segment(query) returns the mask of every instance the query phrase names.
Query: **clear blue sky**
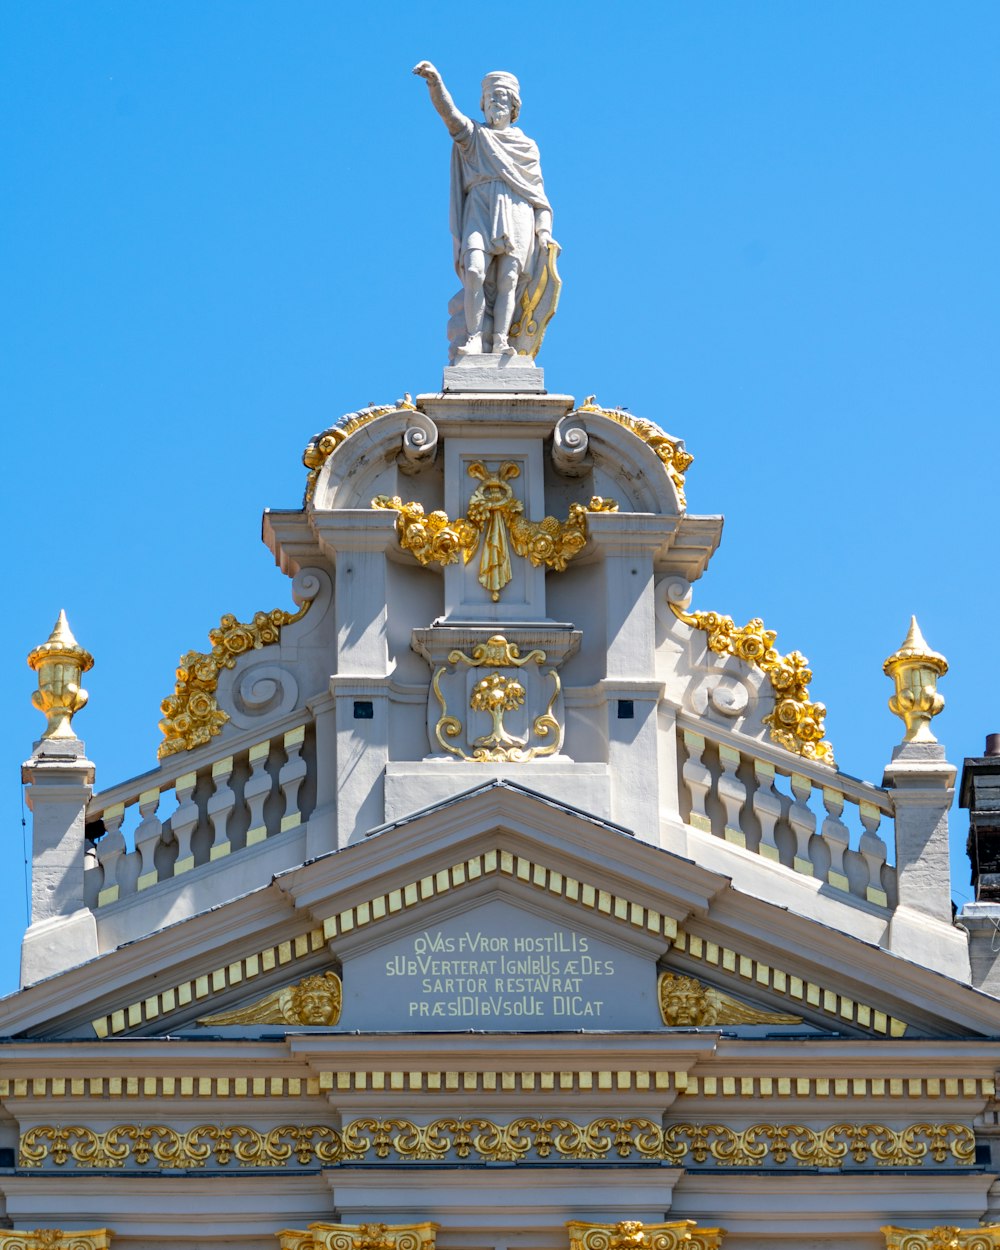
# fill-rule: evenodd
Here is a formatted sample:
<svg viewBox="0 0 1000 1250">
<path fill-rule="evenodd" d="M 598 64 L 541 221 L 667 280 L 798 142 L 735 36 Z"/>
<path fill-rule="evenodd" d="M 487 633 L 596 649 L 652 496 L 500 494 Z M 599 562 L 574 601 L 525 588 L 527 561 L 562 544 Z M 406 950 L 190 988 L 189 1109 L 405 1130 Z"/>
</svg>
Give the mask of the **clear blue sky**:
<svg viewBox="0 0 1000 1250">
<path fill-rule="evenodd" d="M 0 884 L 5 930 L 0 990 L 14 988 L 24 914 L 19 767 L 41 729 L 24 655 L 47 636 L 60 606 L 98 662 L 86 681 L 92 703 L 76 720 L 104 788 L 154 765 L 159 709 L 182 651 L 201 647 L 220 614 L 291 605 L 287 584 L 258 540 L 261 509 L 300 504 L 304 443 L 345 411 L 440 386 L 446 303 L 454 288 L 447 220 L 448 139 L 411 65 L 433 59 L 462 107 L 474 111 L 483 72 L 508 67 L 522 79 L 522 127 L 539 142 L 562 255 L 563 299 L 541 355 L 549 388 L 626 406 L 683 438 L 696 458 L 687 483 L 691 511 L 726 513 L 724 544 L 696 593 L 695 606 L 766 619 L 782 648 L 808 654 L 841 768 L 877 781 L 902 726 L 885 708 L 891 686 L 880 670 L 916 611 L 929 641 L 951 660 L 938 732 L 957 764 L 1000 727 L 995 629 L 1000 589 L 996 568 L 1000 174 L 1000 4 L 933 1 L 553 3 L 543 7 L 177 0 L 167 4 L 10 0 L 0 8 L 0 106 L 6 139 L 0 161 L 0 389 L 5 447 L 6 608 L 1 617 L 4 712 L 0 733 L 6 865 Z M 964 812 L 953 818 L 955 899 L 968 898 Z"/>
</svg>

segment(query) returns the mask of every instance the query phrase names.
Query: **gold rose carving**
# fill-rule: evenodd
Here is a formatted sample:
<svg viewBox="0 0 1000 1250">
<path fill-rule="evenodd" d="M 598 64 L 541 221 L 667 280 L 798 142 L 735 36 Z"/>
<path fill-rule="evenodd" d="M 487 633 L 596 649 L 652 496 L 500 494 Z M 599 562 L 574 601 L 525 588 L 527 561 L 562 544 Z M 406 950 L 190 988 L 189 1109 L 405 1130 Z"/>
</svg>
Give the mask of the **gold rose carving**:
<svg viewBox="0 0 1000 1250">
<path fill-rule="evenodd" d="M 648 420 L 635 417 L 620 408 L 607 409 L 597 404 L 595 395 L 588 395 L 577 411 L 597 414 L 615 422 L 628 430 L 650 447 L 663 464 L 666 471 L 677 490 L 679 503 L 682 509 L 686 507 L 685 474 L 695 459 L 685 450 L 683 440 L 670 439 L 656 424 Z"/>
<path fill-rule="evenodd" d="M 660 1013 L 664 1025 L 670 1027 L 707 1027 L 730 1024 L 802 1024 L 802 1017 L 793 1014 L 768 1011 L 746 1005 L 726 994 L 703 984 L 695 978 L 663 971 L 659 976 L 657 988 Z"/>
<path fill-rule="evenodd" d="M 737 628 L 732 618 L 713 612 L 687 612 L 671 601 L 670 608 L 681 621 L 708 634 L 707 646 L 715 653 L 734 656 L 760 669 L 768 678 L 775 696 L 775 709 L 762 719 L 769 726 L 771 739 L 795 754 L 833 766 L 835 762 L 832 744 L 824 740 L 826 708 L 824 704 L 810 702 L 808 686 L 813 676 L 806 657 L 796 650 L 783 657 L 774 647 L 776 632 L 765 628 L 761 618 L 753 618 L 747 625 Z"/>
<path fill-rule="evenodd" d="M 496 671 L 501 668 L 521 668 L 530 663 L 541 666 L 547 659 L 545 651 L 534 649 L 522 657 L 518 647 L 501 635 L 495 635 L 473 648 L 471 656 L 457 649 L 448 654 L 448 664 L 472 667 L 490 667 L 495 670 L 475 683 L 470 699 L 470 710 L 488 713 L 492 722 L 492 731 L 475 739 L 471 756 L 449 742 L 464 732 L 463 722 L 449 713 L 440 683 L 448 665 L 440 665 L 434 673 L 432 688 L 441 708 L 441 715 L 435 726 L 435 738 L 444 750 L 469 762 L 507 762 L 520 763 L 558 752 L 562 745 L 563 729 L 552 712 L 561 689 L 560 677 L 554 667 L 543 675 L 552 679 L 553 687 L 546 709 L 532 721 L 532 732 L 537 739 L 553 739 L 544 746 L 528 746 L 529 737 L 521 738 L 510 733 L 504 726 L 504 715 L 523 705 L 527 693 L 521 681 Z"/>
<path fill-rule="evenodd" d="M 571 1250 L 719 1250 L 726 1230 L 719 1228 L 699 1228 L 694 1220 L 646 1224 L 640 1221 L 630 1220 L 611 1224 L 589 1223 L 570 1221 L 566 1224 Z"/>
<path fill-rule="evenodd" d="M 55 625 L 47 641 L 32 650 L 27 657 L 28 666 L 38 674 L 38 688 L 32 695 L 32 705 L 46 716 L 47 725 L 42 738 L 75 738 L 71 723 L 73 716 L 85 706 L 88 700 L 88 693 L 79 685 L 83 674 L 94 666 L 93 656 L 77 643 L 71 631 L 64 611 L 60 611 Z"/>
<path fill-rule="evenodd" d="M 308 600 L 294 614 L 280 609 L 255 613 L 252 622 L 242 623 L 232 614 L 223 615 L 219 626 L 208 631 L 213 646 L 209 653 L 190 651 L 181 657 L 176 673 L 175 692 L 161 703 L 162 719 L 158 725 L 164 737 L 158 748 L 159 759 L 208 743 L 230 718 L 217 704 L 216 693 L 221 670 L 233 668 L 239 656 L 246 652 L 279 642 L 282 628 L 301 619 L 311 605 Z"/>
<path fill-rule="evenodd" d="M 493 472 L 480 460 L 469 465 L 467 473 L 479 481 L 470 498 L 466 516 L 450 521 L 445 512 L 437 510 L 426 515 L 421 504 L 403 501 L 399 496 L 376 496 L 371 507 L 394 510 L 399 514 L 397 525 L 400 547 L 411 552 L 421 564 L 452 564 L 461 556 L 466 565 L 480 549 L 478 580 L 496 602 L 512 577 L 510 549 L 536 567 L 543 566 L 562 572 L 587 541 L 586 513 L 617 511 L 617 502 L 594 495 L 587 505 L 572 503 L 565 522 L 548 515 L 540 523 L 524 519 L 522 502 L 517 499 L 509 483 L 520 475 L 520 467 L 512 461 L 503 462 Z"/>
<path fill-rule="evenodd" d="M 309 470 L 305 489 L 304 504 L 308 505 L 313 498 L 320 471 L 331 454 L 352 435 L 379 417 L 398 411 L 416 411 L 411 395 L 407 393 L 393 405 L 371 405 L 357 412 L 348 414 L 320 433 L 315 435 L 306 446 L 302 458 L 303 463 Z"/>
<path fill-rule="evenodd" d="M 342 1006 L 342 985 L 339 977 L 330 971 L 320 974 L 307 976 L 294 984 L 275 991 L 240 1009 L 213 1014 L 199 1019 L 198 1024 L 209 1025 L 280 1024 L 323 1026 L 334 1026 L 339 1022 Z"/>
<path fill-rule="evenodd" d="M 426 1222 L 406 1225 L 388 1225 L 384 1223 L 366 1223 L 358 1225 L 314 1223 L 309 1225 L 307 1230 L 283 1230 L 277 1234 L 281 1250 L 434 1250 L 438 1224 Z"/>
<path fill-rule="evenodd" d="M 924 1230 L 907 1229 L 891 1226 L 882 1226 L 880 1231 L 884 1234 L 887 1250 L 1000 1250 L 1000 1225 L 993 1224 L 965 1230 L 955 1226 L 939 1226 Z"/>
<path fill-rule="evenodd" d="M 166 1125 L 122 1124 L 98 1131 L 81 1125 L 39 1125 L 20 1136 L 19 1168 L 64 1167 L 71 1162 L 78 1169 L 204 1168 L 213 1167 L 268 1168 L 385 1160 L 401 1163 L 471 1159 L 476 1162 L 565 1161 L 615 1162 L 629 1158 L 689 1166 L 808 1166 L 840 1169 L 850 1163 L 888 1168 L 920 1168 L 927 1160 L 968 1168 L 975 1163 L 975 1135 L 968 1125 L 925 1121 L 896 1128 L 877 1123 L 835 1123 L 821 1128 L 795 1123 L 756 1123 L 733 1128 L 717 1123 L 668 1122 L 664 1126 L 657 1112 L 656 1117 L 600 1118 L 581 1123 L 563 1117 L 543 1118 L 524 1116 L 504 1122 L 473 1116 L 446 1117 L 419 1124 L 407 1119 L 363 1118 L 336 1127 L 326 1124 L 282 1124 L 265 1131 L 246 1124 L 220 1125 L 205 1123 L 176 1129 Z"/>
<path fill-rule="evenodd" d="M 59 1229 L 37 1229 L 30 1231 L 0 1231 L 0 1250 L 109 1250 L 113 1230 L 101 1229 L 76 1232 L 64 1232 Z"/>
</svg>

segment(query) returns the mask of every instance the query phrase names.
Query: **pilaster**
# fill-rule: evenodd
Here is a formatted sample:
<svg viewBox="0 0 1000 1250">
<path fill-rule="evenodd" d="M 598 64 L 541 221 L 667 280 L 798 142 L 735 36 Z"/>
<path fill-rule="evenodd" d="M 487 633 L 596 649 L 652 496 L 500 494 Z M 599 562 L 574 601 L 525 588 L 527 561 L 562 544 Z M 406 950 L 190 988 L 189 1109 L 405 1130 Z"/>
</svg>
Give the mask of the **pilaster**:
<svg viewBox="0 0 1000 1250">
<path fill-rule="evenodd" d="M 22 766 L 22 780 L 29 785 L 25 796 L 33 815 L 31 922 L 22 942 L 21 983 L 27 985 L 98 955 L 96 921 L 84 902 L 84 866 L 86 809 L 94 781 L 94 765 L 86 758 L 84 743 L 76 737 L 42 738 L 30 759 Z"/>
<path fill-rule="evenodd" d="M 892 790 L 895 810 L 896 866 L 899 902 L 890 923 L 889 948 L 896 953 L 959 979 L 969 979 L 969 960 L 966 936 L 952 924 L 948 835 L 948 810 L 953 799 L 956 768 L 946 761 L 944 748 L 936 742 L 910 742 L 895 746 L 890 764 L 885 769 L 883 784 Z"/>
</svg>

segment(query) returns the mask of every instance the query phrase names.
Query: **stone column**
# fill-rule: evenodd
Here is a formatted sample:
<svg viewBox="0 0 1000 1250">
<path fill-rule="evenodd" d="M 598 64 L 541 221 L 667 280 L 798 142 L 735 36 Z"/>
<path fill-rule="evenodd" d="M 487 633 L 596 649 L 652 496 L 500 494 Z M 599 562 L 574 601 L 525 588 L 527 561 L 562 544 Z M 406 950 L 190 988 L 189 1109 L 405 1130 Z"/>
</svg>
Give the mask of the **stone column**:
<svg viewBox="0 0 1000 1250">
<path fill-rule="evenodd" d="M 914 617 L 903 645 L 884 662 L 884 672 L 894 680 L 896 690 L 888 705 L 906 724 L 905 740 L 894 749 L 882 783 L 894 792 L 896 861 L 898 904 L 890 921 L 889 948 L 902 956 L 961 980 L 970 978 L 967 936 L 952 923 L 948 830 L 948 812 L 954 793 L 955 767 L 946 761 L 944 749 L 930 731 L 931 720 L 943 709 L 944 699 L 936 690 L 937 678 L 948 671 L 945 658 L 929 648 Z"/>
<path fill-rule="evenodd" d="M 588 532 L 602 560 L 603 572 L 606 668 L 602 686 L 606 697 L 608 757 L 612 780 L 611 817 L 631 828 L 638 839 L 660 845 L 659 789 L 660 782 L 657 710 L 663 684 L 650 678 L 655 669 L 654 557 L 664 548 L 675 526 L 671 519 L 653 515 L 598 513 L 588 517 Z"/>
<path fill-rule="evenodd" d="M 28 785 L 27 802 L 33 814 L 31 922 L 22 942 L 21 985 L 27 985 L 94 957 L 98 954 L 96 919 L 84 903 L 84 866 L 86 806 L 92 793 L 94 769 L 72 727 L 73 716 L 85 706 L 89 697 L 81 685 L 81 676 L 93 666 L 93 658 L 73 637 L 65 613 L 61 611 L 49 638 L 27 655 L 28 666 L 37 673 L 38 685 L 31 702 L 46 717 L 47 728 L 22 769 L 22 781 Z"/>
<path fill-rule="evenodd" d="M 385 818 L 384 781 L 388 752 L 389 657 L 387 639 L 387 550 L 396 543 L 396 512 L 347 510 L 314 514 L 314 526 L 324 552 L 335 564 L 334 610 L 336 623 L 338 670 L 329 683 L 335 705 L 336 845 L 341 847 L 364 836 L 367 830 L 381 824 Z M 319 770 L 333 766 L 332 761 L 317 762 Z M 330 789 L 320 780 L 319 786 L 325 794 Z"/>
<path fill-rule="evenodd" d="M 32 889 L 30 925 L 23 939 L 21 957 L 21 986 L 26 986 L 98 955 L 96 919 L 84 903 L 84 866 L 86 806 L 92 794 L 94 766 L 86 757 L 83 742 L 76 738 L 63 737 L 57 740 L 42 739 L 22 769 L 22 780 L 28 784 L 27 801 L 32 813 Z"/>
<path fill-rule="evenodd" d="M 308 705 L 313 715 L 315 725 L 316 781 L 315 807 L 307 823 L 306 859 L 311 859 L 335 849 L 337 845 L 337 743 L 336 701 L 329 692 L 324 692 L 309 700 Z"/>
</svg>

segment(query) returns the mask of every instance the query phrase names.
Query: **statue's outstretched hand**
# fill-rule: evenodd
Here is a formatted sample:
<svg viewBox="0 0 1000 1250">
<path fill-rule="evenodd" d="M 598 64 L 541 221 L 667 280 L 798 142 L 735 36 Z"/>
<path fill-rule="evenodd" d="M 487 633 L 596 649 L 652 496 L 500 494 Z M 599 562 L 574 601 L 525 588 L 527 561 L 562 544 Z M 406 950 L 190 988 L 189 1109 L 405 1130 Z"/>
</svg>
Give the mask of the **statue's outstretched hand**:
<svg viewBox="0 0 1000 1250">
<path fill-rule="evenodd" d="M 439 73 L 431 62 L 425 60 L 420 62 L 413 68 L 412 73 L 425 79 L 430 83 L 436 82 L 441 83 L 441 77 Z"/>
</svg>

